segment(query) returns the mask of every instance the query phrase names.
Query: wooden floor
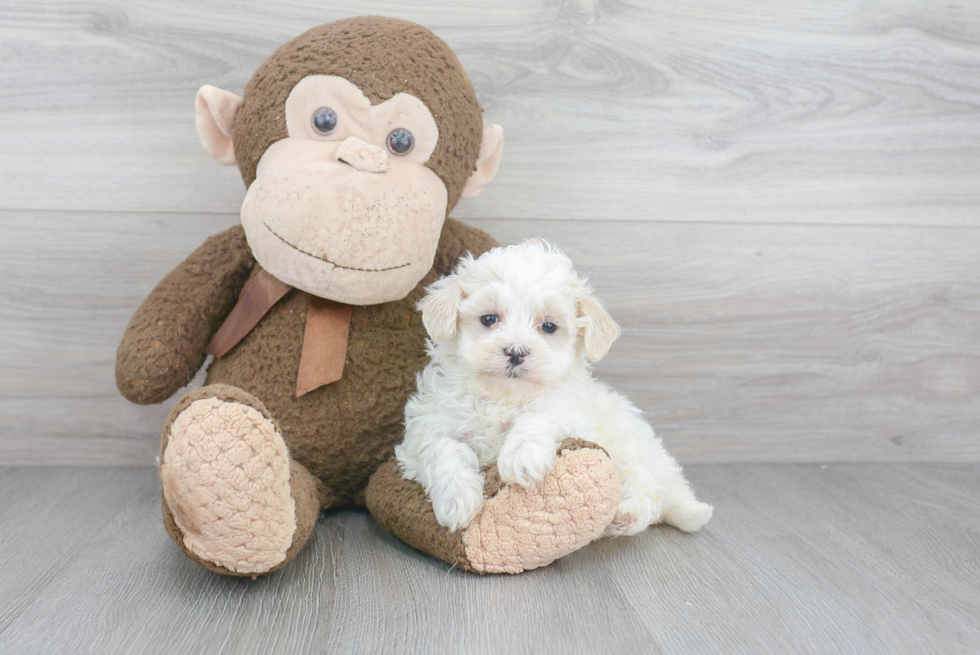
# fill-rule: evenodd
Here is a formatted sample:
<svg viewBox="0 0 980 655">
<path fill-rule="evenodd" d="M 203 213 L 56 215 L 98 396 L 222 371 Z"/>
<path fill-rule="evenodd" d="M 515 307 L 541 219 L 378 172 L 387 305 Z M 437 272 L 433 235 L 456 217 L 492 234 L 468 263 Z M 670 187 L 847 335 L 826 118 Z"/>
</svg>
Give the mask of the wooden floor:
<svg viewBox="0 0 980 655">
<path fill-rule="evenodd" d="M 771 653 L 978 653 L 980 644 L 980 464 L 813 464 L 809 465 L 698 465 L 687 470 L 701 495 L 716 506 L 716 518 L 700 533 L 688 536 L 669 528 L 654 528 L 634 538 L 600 541 L 545 569 L 518 576 L 477 576 L 452 569 L 407 547 L 382 530 L 365 512 L 343 511 L 323 516 L 309 546 L 285 571 L 256 581 L 218 577 L 186 559 L 163 531 L 159 517 L 159 488 L 153 468 L 20 468 L 0 470 L 0 653 L 145 653 L 168 652 L 245 653 Z"/>
</svg>

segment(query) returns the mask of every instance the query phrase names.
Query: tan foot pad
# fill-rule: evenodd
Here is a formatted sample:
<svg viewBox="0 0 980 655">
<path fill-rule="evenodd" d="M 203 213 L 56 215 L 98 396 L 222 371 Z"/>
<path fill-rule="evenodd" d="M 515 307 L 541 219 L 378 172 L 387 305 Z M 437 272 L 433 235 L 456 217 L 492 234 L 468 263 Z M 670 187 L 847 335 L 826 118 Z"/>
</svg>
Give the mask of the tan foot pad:
<svg viewBox="0 0 980 655">
<path fill-rule="evenodd" d="M 557 459 L 554 469 L 541 484 L 527 491 L 516 484 L 504 487 L 486 503 L 480 514 L 462 535 L 467 560 L 474 571 L 485 573 L 517 573 L 547 565 L 555 560 L 584 546 L 600 536 L 615 514 L 621 495 L 619 476 L 605 452 L 596 448 L 582 448 L 578 450 L 564 450 Z"/>
<path fill-rule="evenodd" d="M 288 451 L 274 424 L 254 407 L 213 397 L 194 401 L 178 415 L 171 426 L 161 468 L 164 497 L 183 536 L 185 547 L 202 559 L 239 573 L 264 573 L 284 560 L 296 529 L 295 504 L 290 493 L 290 476 Z"/>
</svg>

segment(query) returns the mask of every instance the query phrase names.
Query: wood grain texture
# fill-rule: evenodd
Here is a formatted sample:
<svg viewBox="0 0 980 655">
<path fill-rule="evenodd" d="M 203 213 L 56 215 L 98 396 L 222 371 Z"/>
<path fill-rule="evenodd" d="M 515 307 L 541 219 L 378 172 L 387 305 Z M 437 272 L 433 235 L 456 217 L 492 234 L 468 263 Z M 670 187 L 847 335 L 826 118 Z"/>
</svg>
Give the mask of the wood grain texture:
<svg viewBox="0 0 980 655">
<path fill-rule="evenodd" d="M 944 228 L 605 222 L 599 230 L 591 221 L 471 221 L 508 244 L 536 234 L 565 248 L 625 330 L 597 372 L 642 407 L 673 453 L 683 462 L 768 461 L 980 461 L 980 228 Z M 8 237 L 0 247 L 0 355 L 0 462 L 18 463 L 152 464 L 168 407 L 139 407 L 128 404 L 116 391 L 113 373 L 115 350 L 130 316 L 159 279 L 208 236 L 236 222 L 233 215 L 154 214 L 139 218 L 113 213 L 0 212 Z M 62 237 L 80 227 L 75 238 Z"/>
<path fill-rule="evenodd" d="M 672 3 L 515 0 L 499 3 L 370 1 L 325 8 L 322 3 L 78 2 L 42 1 L 0 3 L 0 217 L 5 227 L 0 256 L 0 463 L 148 464 L 168 408 L 128 405 L 115 391 L 112 367 L 117 342 L 132 312 L 161 276 L 209 235 L 233 223 L 244 191 L 235 169 L 221 169 L 201 152 L 193 129 L 192 98 L 203 82 L 240 91 L 257 65 L 282 42 L 314 24 L 357 14 L 392 14 L 428 24 L 451 43 L 467 66 L 490 120 L 506 125 L 508 138 L 501 176 L 485 194 L 455 213 L 508 242 L 539 234 L 563 246 L 595 283 L 626 331 L 598 372 L 642 406 L 681 461 L 947 461 L 980 459 L 980 43 L 980 6 L 899 1 L 854 4 L 729 0 Z"/>
<path fill-rule="evenodd" d="M 0 474 L 0 573 L 0 633 L 10 624 L 15 614 L 49 583 L 52 577 L 61 573 L 89 543 L 121 510 L 129 500 L 128 494 L 148 483 L 147 469 L 125 468 L 76 471 L 55 468 L 43 469 L 16 469 L 2 468 Z M 25 558 L 32 560 L 29 567 L 23 567 Z M 0 652 L 5 641 L 0 634 Z"/>
<path fill-rule="evenodd" d="M 715 518 L 702 532 L 689 536 L 669 528 L 654 528 L 636 537 L 600 541 L 544 569 L 517 576 L 475 576 L 448 567 L 396 541 L 364 513 L 340 512 L 323 517 L 305 551 L 282 572 L 254 581 L 217 577 L 184 558 L 159 525 L 159 486 L 152 469 L 25 469 L 0 471 L 0 483 L 19 510 L 0 510 L 0 532 L 5 539 L 0 575 L 0 652 L 418 653 L 449 652 L 484 653 L 859 653 L 863 652 L 968 654 L 979 650 L 980 578 L 980 468 L 976 465 L 854 464 L 842 465 L 711 465 L 688 468 L 698 492 L 717 507 Z M 34 540 L 8 536 L 24 528 L 32 510 L 45 516 L 27 527 L 45 525 L 49 557 L 39 556 Z M 86 503 L 107 510 L 112 495 L 118 499 L 111 511 L 75 513 Z"/>
<path fill-rule="evenodd" d="M 976 225 L 980 193 L 980 4 L 885 0 L 863 3 L 772 0 L 703 0 L 681 3 L 652 3 L 641 0 L 508 0 L 488 5 L 477 0 L 365 1 L 334 6 L 312 1 L 203 3 L 187 0 L 159 2 L 21 0 L 0 4 L 0 208 L 117 211 L 235 212 L 244 193 L 236 170 L 218 167 L 202 153 L 194 133 L 192 108 L 195 89 L 207 82 L 240 92 L 257 65 L 280 44 L 313 25 L 356 14 L 382 14 L 403 17 L 429 25 L 455 48 L 473 80 L 489 121 L 505 125 L 508 145 L 498 179 L 482 197 L 460 207 L 460 218 L 503 218 Z"/>
</svg>

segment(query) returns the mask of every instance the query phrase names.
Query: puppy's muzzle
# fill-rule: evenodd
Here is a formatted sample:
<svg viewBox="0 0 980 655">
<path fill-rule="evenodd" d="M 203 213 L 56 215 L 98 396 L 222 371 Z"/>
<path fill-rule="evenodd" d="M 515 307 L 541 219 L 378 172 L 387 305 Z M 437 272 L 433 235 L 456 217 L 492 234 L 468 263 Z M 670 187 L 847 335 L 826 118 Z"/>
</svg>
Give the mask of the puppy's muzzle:
<svg viewBox="0 0 980 655">
<path fill-rule="evenodd" d="M 512 367 L 520 366 L 524 361 L 529 351 L 524 348 L 511 347 L 504 349 L 504 353 Z"/>
</svg>

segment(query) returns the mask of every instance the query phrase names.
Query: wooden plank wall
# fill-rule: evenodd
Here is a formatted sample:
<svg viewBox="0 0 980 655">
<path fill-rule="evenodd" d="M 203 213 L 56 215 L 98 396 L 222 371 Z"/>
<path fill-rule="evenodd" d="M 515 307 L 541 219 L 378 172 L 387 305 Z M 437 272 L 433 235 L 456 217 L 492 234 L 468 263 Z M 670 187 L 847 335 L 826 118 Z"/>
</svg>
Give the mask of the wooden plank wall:
<svg viewBox="0 0 980 655">
<path fill-rule="evenodd" d="M 117 395 L 112 377 L 115 347 L 131 313 L 156 281 L 208 235 L 234 223 L 244 190 L 236 170 L 219 166 L 203 155 L 193 130 L 193 97 L 200 84 L 211 83 L 239 93 L 257 65 L 282 42 L 319 23 L 359 14 L 388 14 L 427 24 L 454 46 L 476 86 L 487 120 L 505 125 L 508 143 L 499 177 L 481 198 L 461 204 L 454 214 L 507 242 L 540 235 L 562 245 L 593 282 L 626 331 L 598 372 L 641 405 L 682 462 L 980 460 L 980 2 L 807 2 L 803 0 L 701 0 L 689 2 L 511 0 L 492 3 L 464 0 L 341 3 L 177 0 L 76 2 L 5 1 L 0 4 L 0 376 L 0 463 L 151 464 L 167 407 L 136 408 Z"/>
</svg>

